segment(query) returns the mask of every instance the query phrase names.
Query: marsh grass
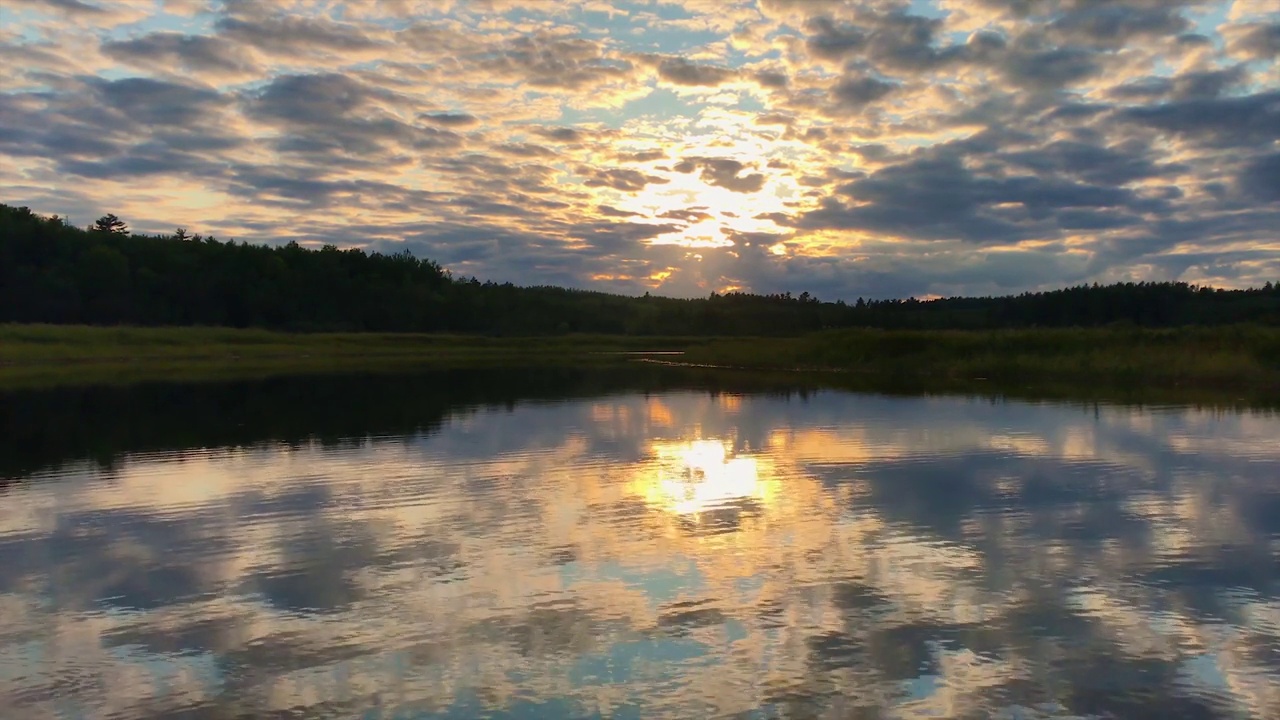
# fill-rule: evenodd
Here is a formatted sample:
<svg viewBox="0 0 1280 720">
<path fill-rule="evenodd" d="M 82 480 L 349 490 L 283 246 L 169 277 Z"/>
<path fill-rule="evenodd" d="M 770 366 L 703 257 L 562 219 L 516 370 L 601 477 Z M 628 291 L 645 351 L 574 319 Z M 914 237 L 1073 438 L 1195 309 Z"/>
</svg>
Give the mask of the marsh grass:
<svg viewBox="0 0 1280 720">
<path fill-rule="evenodd" d="M 284 333 L 263 330 L 195 327 L 165 328 L 22 325 L 0 325 L 0 388 L 101 384 L 125 384 L 153 380 L 194 381 L 242 379 L 279 375 L 364 371 L 397 371 L 449 367 L 575 366 L 617 364 L 635 357 L 632 353 L 654 350 L 676 351 L 709 341 L 703 338 L 670 338 L 570 335 L 543 337 L 501 337 L 432 334 L 360 333 Z"/>
<path fill-rule="evenodd" d="M 685 357 L 691 362 L 757 367 L 835 370 L 890 376 L 929 376 L 959 379 L 1124 384 L 1164 386 L 1192 384 L 1220 387 L 1280 387 L 1280 330 L 1267 327 L 1231 326 L 1216 328 L 1148 329 L 1130 328 L 1009 330 L 993 331 L 906 331 L 850 330 L 824 332 L 779 342 L 729 339 L 690 349 Z"/>
<path fill-rule="evenodd" d="M 679 349 L 708 341 L 700 338 L 644 338 L 624 336 L 569 335 L 525 338 L 463 335 L 380 333 L 288 333 L 251 329 L 186 327 L 176 328 L 104 327 L 0 324 L 0 364 L 12 365 L 32 363 L 106 363 L 122 361 L 295 358 L 383 358 L 401 356 L 429 359 L 440 356 L 591 354 L 598 353 Z"/>
<path fill-rule="evenodd" d="M 609 335 L 567 335 L 532 337 L 501 337 L 425 334 L 336 333 L 294 334 L 250 329 L 101 327 L 0 324 L 0 386 L 130 382 L 140 379 L 222 379 L 278 374 L 447 366 L 598 365 L 628 362 L 644 351 L 680 351 L 681 357 L 660 356 L 663 360 L 770 371 L 806 370 L 864 375 L 886 382 L 943 382 L 1163 388 L 1190 386 L 1243 392 L 1280 389 L 1280 329 L 1252 326 L 1158 330 L 1137 328 L 933 331 L 837 330 L 790 338 L 644 337 Z"/>
</svg>

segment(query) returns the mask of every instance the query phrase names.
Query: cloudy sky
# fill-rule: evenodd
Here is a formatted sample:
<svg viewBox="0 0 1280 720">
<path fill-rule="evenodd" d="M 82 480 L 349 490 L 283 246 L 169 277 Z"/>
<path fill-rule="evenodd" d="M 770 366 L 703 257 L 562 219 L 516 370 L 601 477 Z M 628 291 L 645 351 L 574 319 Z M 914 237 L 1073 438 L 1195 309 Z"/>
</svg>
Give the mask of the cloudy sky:
<svg viewBox="0 0 1280 720">
<path fill-rule="evenodd" d="M 1 201 L 68 216 L 79 225 L 112 211 L 143 231 L 191 230 L 256 242 L 332 243 L 386 251 L 406 247 L 462 275 L 528 284 L 552 283 L 630 293 L 697 295 L 726 290 L 814 292 L 822 298 L 1001 293 L 1095 281 L 1168 278 L 1236 287 L 1280 279 L 1280 8 L 1273 0 L 637 0 L 407 0 L 297 1 L 3 0 L 0 11 L 0 165 Z"/>
</svg>

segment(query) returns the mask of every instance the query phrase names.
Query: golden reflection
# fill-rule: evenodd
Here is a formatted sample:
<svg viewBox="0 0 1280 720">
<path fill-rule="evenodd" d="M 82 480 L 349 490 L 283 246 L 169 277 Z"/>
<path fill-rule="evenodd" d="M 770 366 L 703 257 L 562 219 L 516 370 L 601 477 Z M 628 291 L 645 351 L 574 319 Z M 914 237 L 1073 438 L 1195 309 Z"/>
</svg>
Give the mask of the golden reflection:
<svg viewBox="0 0 1280 720">
<path fill-rule="evenodd" d="M 657 441 L 652 444 L 653 462 L 643 467 L 633 482 L 634 492 L 643 497 L 648 504 L 682 515 L 692 515 L 740 501 L 754 501 L 767 506 L 777 493 L 777 480 L 762 464 L 762 459 L 734 454 L 722 440 L 706 439 L 690 441 Z"/>
<path fill-rule="evenodd" d="M 738 395 L 723 394 L 718 397 L 720 408 L 727 413 L 736 413 L 741 409 L 742 401 L 742 397 Z"/>
<path fill-rule="evenodd" d="M 797 420 L 770 398 L 671 393 L 459 416 L 430 439 L 329 447 L 317 443 L 132 458 L 106 479 L 83 467 L 20 487 L 7 515 L 0 507 L 0 538 L 24 551 L 6 557 L 8 591 L 0 594 L 0 698 L 21 697 L 17 717 L 57 717 L 56 696 L 31 691 L 82 677 L 63 697 L 119 718 L 155 718 L 227 706 L 227 715 L 316 714 L 342 703 L 377 702 L 462 715 L 455 698 L 480 696 L 469 717 L 532 699 L 564 699 L 605 716 L 634 697 L 648 697 L 680 717 L 742 716 L 760 709 L 772 687 L 818 697 L 832 689 L 895 717 L 997 717 L 1007 682 L 1035 683 L 1054 662 L 1092 660 L 1091 648 L 1103 648 L 1114 663 L 1157 663 L 1185 687 L 1218 694 L 1242 716 L 1280 717 L 1273 662 L 1258 653 L 1280 635 L 1280 602 L 1259 593 L 1208 586 L 1235 624 L 1206 623 L 1188 594 L 1132 581 L 1152 568 L 1213 562 L 1221 548 L 1252 550 L 1259 527 L 1246 510 L 1266 476 L 1222 478 L 1223 455 L 1204 449 L 1208 470 L 1152 480 L 1135 472 L 1153 461 L 1095 429 L 1093 414 L 1055 408 L 1048 432 L 1012 434 L 1000 414 L 985 422 L 928 400 L 901 401 L 905 416 L 885 419 L 849 400 L 840 414 Z M 1115 471 L 1107 476 L 1125 493 L 1104 508 L 1127 519 L 1121 531 L 1078 542 L 1095 518 L 1070 490 L 1103 465 L 1073 463 L 1077 436 Z M 1197 415 L 1160 416 L 1148 435 L 1171 446 Z M 1064 496 L 1050 505 L 1029 506 L 1025 479 L 1032 470 Z M 1042 617 L 1067 619 L 1070 643 L 1027 622 Z M 217 668 L 245 663 L 242 684 L 224 687 Z M 524 434 L 558 421 L 567 429 L 559 441 Z M 1214 672 L 1179 670 L 1192 655 L 1212 658 Z M 476 452 L 472 440 L 483 433 L 506 441 Z M 1253 456 L 1275 464 L 1275 445 L 1257 445 Z M 927 483 L 911 475 L 942 470 Z M 991 470 L 992 447 L 1005 466 Z M 55 604 L 40 589 L 57 588 Z"/>
<path fill-rule="evenodd" d="M 657 427 L 670 427 L 674 421 L 672 410 L 660 399 L 656 398 L 650 398 L 647 403 L 646 407 L 650 425 Z"/>
</svg>

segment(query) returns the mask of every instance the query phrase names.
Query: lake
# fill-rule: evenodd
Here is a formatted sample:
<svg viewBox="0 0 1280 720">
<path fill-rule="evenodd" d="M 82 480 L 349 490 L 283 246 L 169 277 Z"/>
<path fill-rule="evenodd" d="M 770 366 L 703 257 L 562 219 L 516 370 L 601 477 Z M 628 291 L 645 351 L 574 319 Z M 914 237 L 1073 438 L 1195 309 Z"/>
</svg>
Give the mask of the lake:
<svg viewBox="0 0 1280 720">
<path fill-rule="evenodd" d="M 289 378 L 198 384 L 11 391 L 0 396 L 0 714 L 18 718 L 648 718 L 1280 718 L 1280 415 L 1268 410 L 1159 407 L 844 392 L 651 369 L 453 372 L 416 375 Z"/>
</svg>

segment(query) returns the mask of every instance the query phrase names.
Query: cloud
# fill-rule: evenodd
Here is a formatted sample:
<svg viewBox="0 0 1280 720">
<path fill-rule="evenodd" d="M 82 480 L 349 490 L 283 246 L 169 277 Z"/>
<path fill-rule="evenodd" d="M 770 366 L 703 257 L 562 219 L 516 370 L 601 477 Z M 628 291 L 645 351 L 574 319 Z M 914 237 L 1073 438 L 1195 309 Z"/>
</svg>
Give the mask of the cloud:
<svg viewBox="0 0 1280 720">
<path fill-rule="evenodd" d="M 301 17 L 273 16 L 244 19 L 225 15 L 214 24 L 218 35 L 230 41 L 250 46 L 265 53 L 291 55 L 321 52 L 348 53 L 375 50 L 384 44 L 351 23 L 343 23 L 320 17 Z"/>
<path fill-rule="evenodd" d="M 577 172 L 587 178 L 584 184 L 588 187 L 606 187 L 625 192 L 636 192 L 642 190 L 649 184 L 664 184 L 670 181 L 663 177 L 647 174 L 637 170 L 621 168 L 601 168 L 582 166 L 577 168 Z"/>
<path fill-rule="evenodd" d="M 0 96 L 0 148 L 11 155 L 48 159 L 61 174 L 86 178 L 130 180 L 141 176 L 190 174 L 214 180 L 224 175 L 221 154 L 241 147 L 241 140 L 218 126 L 225 116 L 226 97 L 209 88 L 142 78 L 103 81 L 92 77 L 66 95 L 54 96 L 42 93 Z"/>
<path fill-rule="evenodd" d="M 244 52 L 225 40 L 211 36 L 188 35 L 172 32 L 155 32 L 128 40 L 103 42 L 102 49 L 104 54 L 136 68 L 147 69 L 165 65 L 174 65 L 189 72 L 246 75 L 251 73 L 257 68 L 246 57 Z"/>
<path fill-rule="evenodd" d="M 860 109 L 866 105 L 885 97 L 901 86 L 896 83 L 872 77 L 852 77 L 843 79 L 833 86 L 831 92 L 833 98 L 838 105 L 849 108 Z"/>
<path fill-rule="evenodd" d="M 1254 146 L 1280 139 L 1280 92 L 1275 90 L 1248 95 L 1219 98 L 1198 98 L 1123 109 L 1116 117 L 1122 122 L 1140 125 L 1215 147 L 1237 147 Z"/>
<path fill-rule="evenodd" d="M 635 222 L 603 221 L 574 227 L 571 231 L 571 236 L 585 241 L 595 249 L 611 253 L 626 252 L 643 242 L 679 230 L 680 226 L 668 223 L 659 224 Z"/>
<path fill-rule="evenodd" d="M 726 158 L 690 157 L 684 159 L 673 168 L 678 172 L 689 173 L 697 169 L 701 169 L 701 178 L 711 185 L 725 188 L 736 193 L 758 193 L 763 187 L 767 177 L 761 173 L 752 173 L 742 174 L 749 166 L 739 161 Z"/>
<path fill-rule="evenodd" d="M 785 126 L 793 123 L 795 119 L 793 115 L 782 113 L 768 113 L 759 115 L 754 122 L 759 125 L 781 125 Z"/>
<path fill-rule="evenodd" d="M 625 218 L 630 217 L 638 217 L 642 215 L 638 212 L 623 210 L 617 208 L 609 205 L 600 205 L 596 207 L 600 214 L 609 217 Z"/>
<path fill-rule="evenodd" d="M 1208 98 L 1217 98 L 1236 88 L 1245 85 L 1248 79 L 1247 71 L 1243 65 L 1234 65 L 1224 69 L 1186 72 L 1175 77 L 1173 81 L 1172 94 L 1177 99 Z"/>
<path fill-rule="evenodd" d="M 418 250 L 480 277 L 533 278 L 590 288 L 703 295 L 717 288 L 820 289 L 827 297 L 1037 287 L 1079 280 L 1184 277 L 1247 284 L 1280 261 L 1266 257 L 1277 210 L 1270 189 L 1280 123 L 1274 16 L 1267 2 L 1132 0 L 866 0 L 684 0 L 624 13 L 619 5 L 518 0 L 275 4 L 251 1 L 155 3 L 21 1 L 18 27 L 0 31 L 0 57 L 19 69 L 0 79 L 0 182 L 43 212 L 79 215 L 114 211 L 139 229 L 201 224 L 202 231 L 261 242 L 328 242 L 375 247 L 413 236 Z M 298 213 L 324 208 L 323 221 L 298 223 Z"/>
<path fill-rule="evenodd" d="M 487 72 L 520 80 L 533 88 L 549 91 L 589 89 L 613 82 L 624 81 L 631 76 L 634 66 L 627 60 L 609 56 L 600 42 L 583 38 L 566 38 L 543 34 L 536 34 L 516 38 L 476 57 L 477 66 Z"/>
<path fill-rule="evenodd" d="M 288 75 L 276 77 L 259 92 L 249 100 L 249 112 L 260 117 L 305 124 L 315 123 L 323 124 L 347 115 L 358 108 L 368 105 L 373 98 L 374 91 L 351 77 L 337 73 L 307 75 Z"/>
<path fill-rule="evenodd" d="M 112 157 L 100 160 L 85 160 L 69 157 L 59 160 L 59 167 L 62 172 L 81 177 L 104 179 L 128 179 L 156 175 L 191 174 L 213 179 L 225 175 L 224 165 L 215 160 L 206 159 L 201 153 L 188 150 L 179 150 L 162 143 L 147 143 L 128 148 Z"/>
<path fill-rule="evenodd" d="M 15 5 L 25 5 L 41 9 L 46 9 L 72 15 L 87 15 L 91 16 L 105 14 L 106 10 L 99 5 L 83 2 L 79 0 L 13 0 Z"/>
<path fill-rule="evenodd" d="M 528 143 L 504 143 L 493 148 L 499 153 L 520 157 L 535 158 L 539 157 L 544 158 L 553 157 L 557 156 L 557 152 L 545 146 Z"/>
<path fill-rule="evenodd" d="M 655 149 L 633 152 L 622 152 L 617 154 L 616 159 L 620 162 L 645 163 L 664 159 L 668 156 L 664 150 Z"/>
<path fill-rule="evenodd" d="M 937 37 L 943 26 L 943 20 L 910 13 L 900 7 L 882 11 L 863 7 L 854 12 L 851 20 L 840 22 L 828 16 L 820 15 L 810 18 L 804 28 L 809 34 L 805 40 L 805 47 L 812 56 L 827 60 L 865 59 L 873 66 L 893 71 L 922 71 L 936 69 L 954 62 L 972 60 L 971 55 L 963 45 L 937 47 Z"/>
<path fill-rule="evenodd" d="M 174 83 L 141 78 L 128 78 L 114 81 L 96 81 L 92 83 L 103 101 L 108 105 L 128 115 L 131 119 L 152 125 L 186 125 L 198 120 L 212 106 L 224 99 L 216 91 Z"/>
<path fill-rule="evenodd" d="M 811 54 L 824 59 L 841 59 L 865 47 L 868 41 L 867 35 L 861 28 L 848 24 L 837 24 L 831 17 L 817 16 L 809 20 L 806 28 L 811 34 L 805 40 L 806 48 Z"/>
<path fill-rule="evenodd" d="M 1280 55 L 1280 22 L 1273 23 L 1253 23 L 1232 28 L 1231 50 L 1254 60 L 1266 60 L 1275 58 Z"/>
<path fill-rule="evenodd" d="M 1122 47 L 1133 38 L 1147 36 L 1174 36 L 1191 27 L 1191 23 L 1179 13 L 1180 8 L 1174 3 L 1144 6 L 1143 5 L 1109 4 L 1082 4 L 1053 21 L 1048 27 L 1048 31 L 1070 42 L 1081 42 L 1109 47 Z"/>
<path fill-rule="evenodd" d="M 786 88 L 790 83 L 790 79 L 785 72 L 762 70 L 753 74 L 753 79 L 761 86 L 765 88 L 776 89 Z"/>
<path fill-rule="evenodd" d="M 661 213 L 658 217 L 669 219 L 673 219 L 693 223 L 713 219 L 713 215 L 705 211 L 705 208 L 691 208 L 687 209 L 679 209 L 671 210 Z"/>
<path fill-rule="evenodd" d="M 669 58 L 661 61 L 657 66 L 658 76 L 663 80 L 677 85 L 690 86 L 714 86 L 722 84 L 736 78 L 738 74 L 737 71 L 728 68 L 704 64 L 693 63 L 683 58 Z"/>
<path fill-rule="evenodd" d="M 1280 202 L 1280 153 L 1273 153 L 1258 158 L 1248 163 L 1241 174 L 1239 181 L 1244 192 L 1265 202 Z"/>
<path fill-rule="evenodd" d="M 1056 177 L 1073 176 L 1094 184 L 1105 186 L 1122 186 L 1137 180 L 1158 176 L 1167 171 L 1153 163 L 1147 153 L 1134 150 L 1125 151 L 1079 141 L 1059 140 L 1038 148 L 1007 153 L 1004 157 L 1012 164 L 1034 171 L 1040 176 Z"/>
<path fill-rule="evenodd" d="M 567 143 L 574 143 L 581 142 L 587 138 L 588 134 L 579 129 L 567 127 L 545 127 L 534 130 L 537 134 L 547 139 Z"/>
<path fill-rule="evenodd" d="M 283 152 L 322 155 L 327 152 L 340 153 L 371 163 L 385 162 L 391 152 L 427 151 L 442 148 L 458 148 L 464 140 L 454 131 L 429 125 L 410 124 L 400 119 L 395 111 L 408 103 L 402 96 L 360 82 L 346 75 L 331 73 L 316 75 L 293 75 L 277 77 L 265 87 L 243 100 L 247 116 L 278 128 L 279 133 L 273 141 L 277 149 Z"/>
<path fill-rule="evenodd" d="M 1079 83 L 1100 73 L 1102 68 L 1097 52 L 1086 48 L 1074 46 L 1058 47 L 1044 50 L 1015 46 L 1004 59 L 1001 66 L 1004 73 L 1012 82 L 1026 89 L 1054 89 Z"/>
<path fill-rule="evenodd" d="M 465 113 L 433 113 L 420 115 L 420 119 L 428 123 L 450 127 L 467 127 L 479 124 L 480 120 L 476 116 Z"/>
<path fill-rule="evenodd" d="M 1147 76 L 1109 89 L 1108 93 L 1111 97 L 1122 100 L 1155 100 L 1169 97 L 1180 100 L 1217 98 L 1247 83 L 1248 75 L 1246 67 L 1242 64 L 1219 69 L 1196 71 L 1190 71 L 1174 76 Z"/>
<path fill-rule="evenodd" d="M 1054 223 L 1057 212 L 1067 209 L 1116 208 L 1128 205 L 1136 199 L 1130 191 L 1118 187 L 1067 181 L 1040 175 L 991 176 L 978 174 L 967 168 L 956 156 L 923 157 L 889 167 L 845 185 L 838 191 L 853 202 L 842 202 L 829 197 L 820 208 L 801 216 L 794 225 L 803 229 L 857 229 L 922 240 L 960 239 L 979 244 L 1009 243 L 1033 237 L 1055 237 L 1062 227 Z"/>
</svg>

